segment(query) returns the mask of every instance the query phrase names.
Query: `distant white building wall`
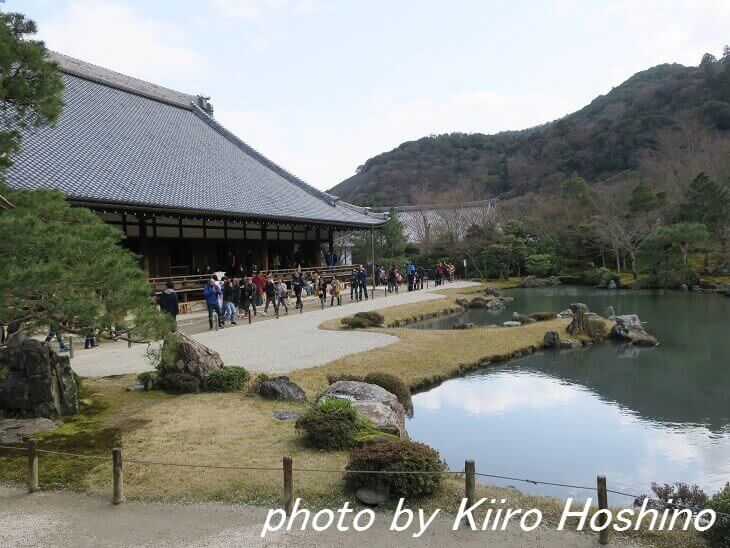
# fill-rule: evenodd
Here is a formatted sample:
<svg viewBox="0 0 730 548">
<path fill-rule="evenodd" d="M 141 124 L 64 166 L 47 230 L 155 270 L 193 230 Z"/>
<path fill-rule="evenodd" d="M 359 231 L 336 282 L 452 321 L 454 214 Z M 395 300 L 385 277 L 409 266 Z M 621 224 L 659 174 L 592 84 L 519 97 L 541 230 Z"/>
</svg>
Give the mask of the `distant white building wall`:
<svg viewBox="0 0 730 548">
<path fill-rule="evenodd" d="M 470 226 L 487 222 L 496 209 L 497 199 L 446 204 L 407 206 L 394 206 L 395 213 L 404 225 L 404 232 L 409 243 L 420 245 L 433 240 L 443 233 L 452 233 L 458 238 L 462 238 Z"/>
</svg>

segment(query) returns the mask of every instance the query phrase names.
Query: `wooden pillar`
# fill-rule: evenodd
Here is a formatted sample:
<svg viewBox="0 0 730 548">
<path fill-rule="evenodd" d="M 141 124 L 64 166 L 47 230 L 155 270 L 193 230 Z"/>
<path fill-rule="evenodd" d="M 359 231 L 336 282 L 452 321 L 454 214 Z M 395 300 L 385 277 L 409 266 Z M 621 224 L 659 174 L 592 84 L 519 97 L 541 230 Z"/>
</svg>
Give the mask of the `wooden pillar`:
<svg viewBox="0 0 730 548">
<path fill-rule="evenodd" d="M 269 254 L 267 234 L 267 227 L 265 224 L 261 224 L 261 241 L 262 243 L 261 270 L 265 271 L 269 269 Z"/>
<path fill-rule="evenodd" d="M 142 267 L 145 272 L 147 272 L 148 276 L 151 275 L 150 270 L 150 253 L 149 244 L 147 236 L 147 216 L 141 213 L 138 218 L 138 224 L 140 248 L 140 252 L 142 259 Z"/>
<path fill-rule="evenodd" d="M 328 250 L 330 253 L 334 253 L 334 230 L 330 227 L 328 230 Z"/>
<path fill-rule="evenodd" d="M 320 228 L 316 228 L 315 233 L 315 239 L 314 262 L 315 267 L 321 267 L 322 263 L 321 242 L 321 232 Z"/>
</svg>

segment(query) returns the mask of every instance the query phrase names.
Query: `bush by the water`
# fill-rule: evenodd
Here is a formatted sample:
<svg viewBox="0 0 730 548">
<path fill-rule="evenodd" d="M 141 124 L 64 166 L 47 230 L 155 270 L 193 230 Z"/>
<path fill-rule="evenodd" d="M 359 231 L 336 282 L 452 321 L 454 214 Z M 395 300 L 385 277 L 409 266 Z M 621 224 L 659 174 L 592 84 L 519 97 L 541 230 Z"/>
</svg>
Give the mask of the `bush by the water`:
<svg viewBox="0 0 730 548">
<path fill-rule="evenodd" d="M 614 272 L 607 268 L 602 267 L 592 270 L 587 270 L 580 273 L 579 276 L 580 283 L 584 285 L 597 286 L 607 286 L 612 280 L 620 287 L 620 278 L 616 272 Z"/>
<path fill-rule="evenodd" d="M 707 502 L 706 507 L 714 510 L 718 513 L 716 522 L 711 528 L 701 533 L 710 546 L 730 546 L 730 482 L 728 482 L 721 491 L 717 493 Z"/>
<path fill-rule="evenodd" d="M 412 410 L 412 404 L 410 388 L 406 385 L 404 381 L 395 375 L 384 372 L 371 372 L 363 377 L 363 382 L 377 385 L 383 388 L 397 397 L 399 402 L 409 414 Z"/>
<path fill-rule="evenodd" d="M 245 386 L 249 379 L 249 374 L 246 368 L 234 366 L 226 366 L 219 370 L 213 372 L 208 375 L 206 379 L 206 390 L 210 392 L 236 392 L 242 390 Z"/>
<path fill-rule="evenodd" d="M 345 327 L 351 329 L 356 329 L 372 327 L 377 327 L 384 323 L 384 317 L 380 313 L 373 311 L 369 312 L 359 312 L 350 317 L 343 318 L 340 323 Z"/>
<path fill-rule="evenodd" d="M 169 372 L 161 376 L 155 384 L 155 388 L 168 392 L 177 394 L 190 393 L 199 393 L 201 390 L 201 383 L 197 376 L 188 373 L 180 372 Z"/>
<path fill-rule="evenodd" d="M 535 312 L 530 314 L 529 313 L 529 317 L 537 321 L 545 321 L 555 319 L 557 318 L 557 314 L 554 312 Z"/>
<path fill-rule="evenodd" d="M 349 487 L 354 490 L 364 486 L 382 489 L 387 488 L 392 497 L 414 497 L 432 494 L 437 490 L 442 480 L 442 473 L 445 468 L 438 451 L 424 444 L 401 439 L 389 441 L 378 441 L 364 444 L 353 451 L 347 469 L 351 471 L 347 475 L 346 480 Z M 375 474 L 359 473 L 355 471 L 413 471 L 430 472 L 427 474 Z"/>
<path fill-rule="evenodd" d="M 350 401 L 337 398 L 323 398 L 315 405 L 309 407 L 306 412 L 297 419 L 295 426 L 298 431 L 303 431 L 308 442 L 313 446 L 319 449 L 339 449 L 353 446 L 358 436 L 370 431 L 376 431 L 373 423 L 359 416 L 355 407 Z"/>
<path fill-rule="evenodd" d="M 559 273 L 559 262 L 556 256 L 550 253 L 544 253 L 542 254 L 536 254 L 528 255 L 525 259 L 525 267 L 528 274 L 538 277 L 546 277 L 556 275 Z"/>
</svg>

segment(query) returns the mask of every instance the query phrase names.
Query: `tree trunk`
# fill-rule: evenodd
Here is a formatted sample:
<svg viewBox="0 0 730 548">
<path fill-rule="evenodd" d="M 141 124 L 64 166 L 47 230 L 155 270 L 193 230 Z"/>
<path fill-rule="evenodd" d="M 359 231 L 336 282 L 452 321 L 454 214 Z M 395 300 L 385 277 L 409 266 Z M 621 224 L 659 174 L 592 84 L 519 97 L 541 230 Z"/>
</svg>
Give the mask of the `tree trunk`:
<svg viewBox="0 0 730 548">
<path fill-rule="evenodd" d="M 616 259 L 616 264 L 618 277 L 620 278 L 621 276 L 621 266 L 620 253 L 618 248 L 614 246 L 614 251 Z"/>
<path fill-rule="evenodd" d="M 630 262 L 631 268 L 631 272 L 633 280 L 636 280 L 638 276 L 637 274 L 636 267 L 636 262 L 635 253 L 633 249 L 630 249 L 629 252 Z"/>
</svg>

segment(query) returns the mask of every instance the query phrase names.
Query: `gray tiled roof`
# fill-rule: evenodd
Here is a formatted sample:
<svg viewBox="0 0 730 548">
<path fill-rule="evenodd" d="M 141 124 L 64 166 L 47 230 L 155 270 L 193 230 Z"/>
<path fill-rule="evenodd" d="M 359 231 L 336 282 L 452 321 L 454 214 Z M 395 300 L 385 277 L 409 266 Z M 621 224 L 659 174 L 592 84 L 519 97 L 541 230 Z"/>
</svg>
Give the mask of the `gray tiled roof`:
<svg viewBox="0 0 730 548">
<path fill-rule="evenodd" d="M 383 217 L 339 202 L 333 197 L 310 186 L 261 155 L 223 127 L 196 104 L 195 97 L 141 81 L 64 56 L 53 54 L 63 73 L 65 88 L 63 93 L 64 109 L 56 126 L 23 131 L 22 149 L 7 172 L 7 182 L 13 188 L 57 188 L 74 200 L 243 217 L 342 225 L 369 226 L 381 224 Z"/>
</svg>

